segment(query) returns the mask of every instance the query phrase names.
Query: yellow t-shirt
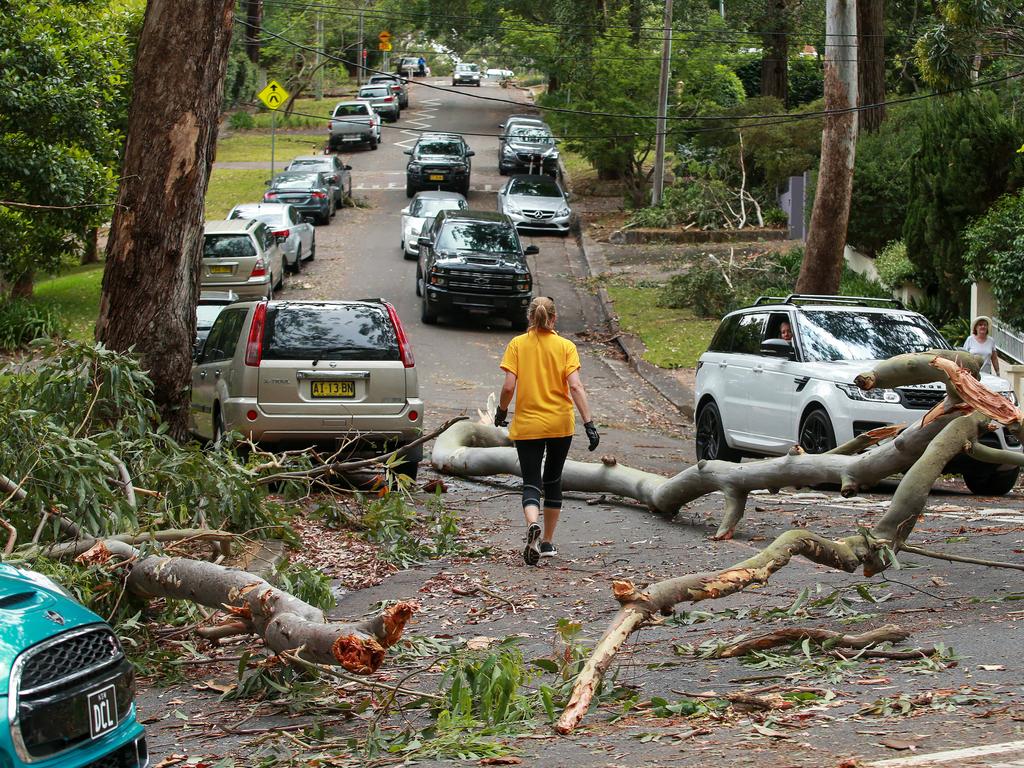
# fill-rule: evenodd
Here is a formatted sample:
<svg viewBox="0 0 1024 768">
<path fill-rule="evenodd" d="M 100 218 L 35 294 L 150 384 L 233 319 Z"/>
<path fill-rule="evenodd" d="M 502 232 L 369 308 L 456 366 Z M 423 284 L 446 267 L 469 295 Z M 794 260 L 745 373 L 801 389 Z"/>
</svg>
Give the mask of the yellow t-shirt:
<svg viewBox="0 0 1024 768">
<path fill-rule="evenodd" d="M 517 376 L 514 414 L 509 433 L 512 440 L 521 440 L 571 436 L 574 431 L 574 412 L 567 382 L 569 375 L 581 367 L 576 345 L 554 332 L 542 330 L 532 330 L 512 339 L 505 350 L 500 366 L 504 370 Z"/>
</svg>

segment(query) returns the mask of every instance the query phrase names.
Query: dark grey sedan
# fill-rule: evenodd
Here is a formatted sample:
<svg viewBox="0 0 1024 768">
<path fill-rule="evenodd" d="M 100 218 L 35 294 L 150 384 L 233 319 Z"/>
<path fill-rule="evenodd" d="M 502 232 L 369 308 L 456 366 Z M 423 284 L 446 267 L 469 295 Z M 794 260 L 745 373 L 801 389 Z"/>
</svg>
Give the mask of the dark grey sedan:
<svg viewBox="0 0 1024 768">
<path fill-rule="evenodd" d="M 273 179 L 264 195 L 264 202 L 287 203 L 298 209 L 301 214 L 313 217 L 319 224 L 328 224 L 335 211 L 335 200 L 328 174 L 323 172 L 289 171 L 278 175 Z"/>
</svg>

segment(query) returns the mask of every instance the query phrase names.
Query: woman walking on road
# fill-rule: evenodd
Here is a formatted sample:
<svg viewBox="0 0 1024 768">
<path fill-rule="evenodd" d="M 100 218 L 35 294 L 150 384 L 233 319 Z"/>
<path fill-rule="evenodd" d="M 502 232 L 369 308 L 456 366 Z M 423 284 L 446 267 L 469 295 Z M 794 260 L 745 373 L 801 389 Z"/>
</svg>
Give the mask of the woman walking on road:
<svg viewBox="0 0 1024 768">
<path fill-rule="evenodd" d="M 985 316 L 978 316 L 972 324 L 971 335 L 967 337 L 963 345 L 967 352 L 981 356 L 983 360 L 981 372 L 990 372 L 999 375 L 999 362 L 994 339 L 989 334 L 991 324 L 989 318 Z"/>
<path fill-rule="evenodd" d="M 495 426 L 507 426 L 507 413 L 514 395 L 516 404 L 509 435 L 516 445 L 523 480 L 522 503 L 528 529 L 523 556 L 527 565 L 536 565 L 542 557 L 551 557 L 557 554 L 554 537 L 562 505 L 561 476 L 575 428 L 573 409 L 574 402 L 583 420 L 591 452 L 599 445 L 599 434 L 593 423 L 585 390 L 579 375 L 580 361 L 576 345 L 555 333 L 556 313 L 551 297 L 536 297 L 528 308 L 528 331 L 510 340 L 500 364 L 505 376 L 494 421 Z M 544 530 L 538 523 L 543 498 Z"/>
</svg>

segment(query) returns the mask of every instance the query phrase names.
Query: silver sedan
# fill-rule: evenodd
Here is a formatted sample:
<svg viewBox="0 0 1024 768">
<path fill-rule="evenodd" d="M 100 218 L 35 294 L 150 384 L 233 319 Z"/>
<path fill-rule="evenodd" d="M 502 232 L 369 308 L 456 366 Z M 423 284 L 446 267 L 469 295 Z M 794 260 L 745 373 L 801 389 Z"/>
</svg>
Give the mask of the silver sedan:
<svg viewBox="0 0 1024 768">
<path fill-rule="evenodd" d="M 546 175 L 518 175 L 510 178 L 498 194 L 498 210 L 511 218 L 517 229 L 525 229 L 549 231 L 567 234 L 571 226 L 573 213 L 568 204 L 568 195 L 560 186 L 556 180 Z"/>
<path fill-rule="evenodd" d="M 236 205 L 228 214 L 227 219 L 251 219 L 264 222 L 278 239 L 285 254 L 289 272 L 298 273 L 301 269 L 303 260 L 314 260 L 316 250 L 314 226 L 292 205 L 279 203 L 252 203 Z"/>
<path fill-rule="evenodd" d="M 406 259 L 416 259 L 418 255 L 418 238 L 421 232 L 428 228 L 431 221 L 440 210 L 463 210 L 468 208 L 468 202 L 462 194 L 448 191 L 419 191 L 410 204 L 402 210 L 401 237 L 401 247 Z"/>
</svg>

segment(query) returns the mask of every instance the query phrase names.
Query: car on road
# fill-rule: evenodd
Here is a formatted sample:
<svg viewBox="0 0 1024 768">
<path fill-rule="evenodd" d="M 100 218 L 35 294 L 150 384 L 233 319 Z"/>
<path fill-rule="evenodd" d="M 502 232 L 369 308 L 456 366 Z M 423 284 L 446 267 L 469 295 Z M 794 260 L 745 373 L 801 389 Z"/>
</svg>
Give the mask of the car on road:
<svg viewBox="0 0 1024 768">
<path fill-rule="evenodd" d="M 520 121 L 506 121 L 502 136 L 499 142 L 499 174 L 504 175 L 515 173 L 546 173 L 554 176 L 558 174 L 559 153 L 550 128 L 546 124 Z"/>
<path fill-rule="evenodd" d="M 351 199 L 352 187 L 351 166 L 343 163 L 338 156 L 326 154 L 295 157 L 284 169 L 290 171 L 312 170 L 326 172 L 335 198 L 335 209 L 341 209 L 344 205 L 346 199 Z"/>
<path fill-rule="evenodd" d="M 853 378 L 891 356 L 934 349 L 951 349 L 950 344 L 923 315 L 905 309 L 896 301 L 847 297 L 804 296 L 796 294 L 785 297 L 762 297 L 755 305 L 726 314 L 697 366 L 695 393 L 696 450 L 698 459 L 738 460 L 746 456 L 778 456 L 797 444 L 809 453 L 823 453 L 873 428 L 914 421 L 945 397 L 945 386 L 935 383 L 862 391 Z M 946 470 L 961 473 L 971 491 L 986 495 L 1005 494 L 1014 487 L 1020 468 L 985 464 L 961 455 Z M 1020 452 L 1020 442 L 1003 428 L 982 436 L 981 443 Z M 1016 403 L 1016 397 L 1006 380 L 982 373 L 982 384 Z"/>
<path fill-rule="evenodd" d="M 504 80 L 513 78 L 514 74 L 512 70 L 499 68 L 490 68 L 486 70 L 485 75 L 489 80 Z"/>
<path fill-rule="evenodd" d="M 414 355 L 400 318 L 391 303 L 377 299 L 354 301 L 243 302 L 226 308 L 218 317 L 191 372 L 191 428 L 196 435 L 217 445 L 226 433 L 233 430 L 273 451 L 315 446 L 344 457 L 376 456 L 387 450 L 403 449 L 422 435 L 424 405 L 420 395 Z M 423 447 L 415 445 L 401 455 L 396 470 L 415 479 Z"/>
<path fill-rule="evenodd" d="M 376 150 L 381 138 L 381 119 L 370 104 L 364 101 L 343 101 L 336 105 L 328 122 L 328 145 L 330 150 L 338 151 L 343 147 L 359 144 L 365 144 L 372 150 Z"/>
<path fill-rule="evenodd" d="M 357 94 L 357 99 L 369 103 L 378 114 L 385 120 L 389 122 L 395 122 L 400 119 L 401 111 L 399 98 L 386 83 L 377 85 L 367 85 L 360 88 Z"/>
<path fill-rule="evenodd" d="M 441 315 L 454 313 L 505 317 L 515 330 L 525 330 L 527 323 L 526 312 L 532 298 L 533 278 L 526 256 L 538 253 L 539 249 L 532 244 L 524 249 L 514 225 L 506 215 L 491 211 L 448 210 L 438 212 L 430 228 L 420 236 L 416 280 L 416 294 L 421 297 L 421 321 L 426 324 L 435 324 Z"/>
<path fill-rule="evenodd" d="M 549 126 L 538 115 L 519 114 L 515 114 L 506 118 L 505 122 L 498 125 L 500 132 L 498 140 L 499 172 L 503 174 L 500 162 L 506 140 L 506 136 L 513 126 L 520 124 L 529 125 L 538 128 L 550 130 Z"/>
<path fill-rule="evenodd" d="M 430 68 L 425 62 L 421 68 L 420 63 L 420 57 L 412 56 L 407 56 L 400 59 L 395 72 L 401 75 L 410 75 L 416 77 L 430 76 Z"/>
<path fill-rule="evenodd" d="M 430 189 L 456 191 L 468 197 L 472 165 L 471 159 L 475 154 L 460 134 L 431 133 L 421 135 L 412 149 L 405 150 L 404 154 L 411 156 L 406 169 L 406 195 L 409 199 L 418 191 Z"/>
<path fill-rule="evenodd" d="M 292 273 L 300 273 L 303 259 L 314 260 L 316 247 L 314 227 L 295 206 L 284 203 L 250 203 L 237 205 L 229 212 L 227 219 L 252 219 L 261 221 L 269 226 L 285 255 L 287 270 Z"/>
<path fill-rule="evenodd" d="M 0 563 L 0 616 L 4 629 L 0 652 L 0 698 L 5 726 L 0 728 L 0 764 L 6 768 L 106 768 L 146 768 L 149 760 L 144 728 L 136 719 L 134 668 L 109 624 L 73 599 L 65 589 L 42 574 Z"/>
<path fill-rule="evenodd" d="M 367 85 L 383 85 L 389 87 L 394 95 L 398 98 L 399 108 L 406 109 L 409 104 L 409 94 L 407 80 L 403 77 L 396 75 L 382 73 L 373 75 L 367 80 Z"/>
<path fill-rule="evenodd" d="M 250 218 L 205 222 L 201 275 L 201 290 L 233 291 L 241 299 L 252 299 L 272 296 L 274 290 L 283 284 L 286 260 L 278 239 L 265 223 Z"/>
<path fill-rule="evenodd" d="M 197 357 L 201 350 L 217 317 L 225 307 L 237 302 L 239 298 L 237 294 L 232 291 L 209 291 L 203 290 L 200 295 L 197 305 L 196 324 L 196 337 L 193 348 L 193 357 Z"/>
<path fill-rule="evenodd" d="M 479 87 L 481 83 L 481 75 L 479 65 L 471 63 L 459 63 L 455 65 L 452 77 L 452 86 L 463 85 L 474 85 Z"/>
<path fill-rule="evenodd" d="M 416 194 L 411 203 L 402 210 L 401 235 L 401 248 L 406 259 L 416 259 L 419 251 L 418 238 L 423 228 L 428 228 L 433 218 L 440 210 L 464 210 L 468 208 L 468 203 L 463 195 L 456 192 L 438 191 L 423 191 Z"/>
<path fill-rule="evenodd" d="M 534 175 L 519 175 L 511 177 L 498 193 L 498 211 L 509 216 L 518 229 L 544 230 L 567 234 L 572 224 L 572 211 L 568 203 L 568 196 L 555 179 L 542 173 Z"/>
<path fill-rule="evenodd" d="M 283 172 L 272 179 L 264 196 L 264 202 L 286 203 L 293 206 L 304 216 L 310 216 L 319 224 L 328 224 L 336 212 L 334 193 L 327 173 L 311 170 Z"/>
</svg>

